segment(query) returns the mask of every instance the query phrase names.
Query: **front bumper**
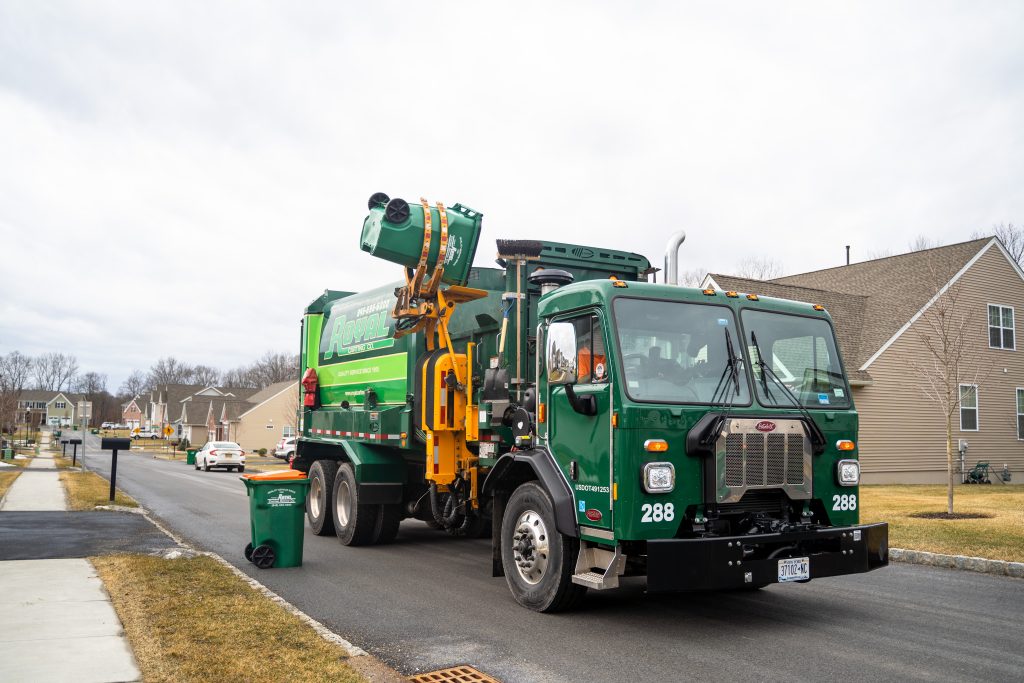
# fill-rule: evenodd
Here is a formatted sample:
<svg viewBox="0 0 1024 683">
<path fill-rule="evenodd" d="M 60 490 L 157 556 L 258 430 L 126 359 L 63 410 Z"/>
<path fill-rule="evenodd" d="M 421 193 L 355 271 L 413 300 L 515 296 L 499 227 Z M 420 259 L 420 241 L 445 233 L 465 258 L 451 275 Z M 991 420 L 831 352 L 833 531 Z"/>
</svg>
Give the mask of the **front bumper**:
<svg viewBox="0 0 1024 683">
<path fill-rule="evenodd" d="M 866 572 L 888 565 L 888 525 L 884 523 L 784 533 L 712 538 L 657 540 L 647 542 L 647 592 L 727 589 L 778 583 L 778 560 L 793 557 L 809 557 L 810 579 Z"/>
</svg>

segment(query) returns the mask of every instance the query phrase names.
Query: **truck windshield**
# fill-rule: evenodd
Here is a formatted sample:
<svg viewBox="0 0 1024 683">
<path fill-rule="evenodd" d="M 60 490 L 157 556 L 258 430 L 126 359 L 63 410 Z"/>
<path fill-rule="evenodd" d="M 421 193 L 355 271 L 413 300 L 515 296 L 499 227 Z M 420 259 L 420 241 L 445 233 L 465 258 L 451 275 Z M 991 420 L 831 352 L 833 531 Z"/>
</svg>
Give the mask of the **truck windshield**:
<svg viewBox="0 0 1024 683">
<path fill-rule="evenodd" d="M 627 395 L 633 400 L 657 402 L 750 405 L 750 396 L 742 356 L 742 345 L 733 312 L 725 306 L 621 298 L 614 301 L 614 313 Z"/>
<path fill-rule="evenodd" d="M 793 405 L 793 400 L 779 384 L 783 383 L 804 407 L 849 407 L 849 390 L 838 356 L 832 328 L 825 319 L 751 310 L 742 311 L 746 346 L 751 360 L 758 400 L 762 405 L 784 407 Z M 760 358 L 764 359 L 771 373 L 762 373 Z"/>
</svg>

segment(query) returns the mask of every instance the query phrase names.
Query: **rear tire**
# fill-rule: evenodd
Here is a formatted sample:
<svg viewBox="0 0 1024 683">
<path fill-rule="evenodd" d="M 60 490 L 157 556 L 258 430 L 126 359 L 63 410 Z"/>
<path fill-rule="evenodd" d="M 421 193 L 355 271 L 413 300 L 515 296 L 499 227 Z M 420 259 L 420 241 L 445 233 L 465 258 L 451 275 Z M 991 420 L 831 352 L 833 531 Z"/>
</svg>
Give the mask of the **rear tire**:
<svg viewBox="0 0 1024 683">
<path fill-rule="evenodd" d="M 206 460 L 205 459 L 203 465 L 203 469 L 206 473 L 211 471 L 211 467 L 210 466 Z"/>
<path fill-rule="evenodd" d="M 306 513 L 309 524 L 314 534 L 322 536 L 330 535 L 335 533 L 334 520 L 332 510 L 334 499 L 333 492 L 338 466 L 335 461 L 327 460 L 318 460 L 313 463 L 308 473 L 310 481 L 310 488 L 306 500 Z"/>
<path fill-rule="evenodd" d="M 560 534 L 556 528 L 553 504 L 547 492 L 536 482 L 528 482 L 517 488 L 509 499 L 501 524 L 501 557 L 507 584 L 517 602 L 523 606 L 538 612 L 556 612 L 574 608 L 586 594 L 586 587 L 571 583 L 579 548 L 579 539 Z"/>
<path fill-rule="evenodd" d="M 358 489 L 352 464 L 346 462 L 339 467 L 335 479 L 332 496 L 334 503 L 331 508 L 336 535 L 343 545 L 349 546 L 372 545 L 380 535 L 381 526 L 381 505 L 364 505 L 359 503 Z"/>
<path fill-rule="evenodd" d="M 380 521 L 378 535 L 375 543 L 380 544 L 384 544 L 392 542 L 397 535 L 402 517 L 402 510 L 400 504 L 381 504 Z"/>
</svg>

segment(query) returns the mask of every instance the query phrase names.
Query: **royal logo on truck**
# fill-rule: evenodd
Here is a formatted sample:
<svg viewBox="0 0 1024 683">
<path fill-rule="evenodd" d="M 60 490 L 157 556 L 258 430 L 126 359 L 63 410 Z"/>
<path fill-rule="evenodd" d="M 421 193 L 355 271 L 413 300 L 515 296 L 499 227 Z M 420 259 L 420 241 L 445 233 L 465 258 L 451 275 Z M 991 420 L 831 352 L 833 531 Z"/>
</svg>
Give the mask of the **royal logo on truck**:
<svg viewBox="0 0 1024 683">
<path fill-rule="evenodd" d="M 364 352 L 393 347 L 395 342 L 391 335 L 390 310 L 393 303 L 393 296 L 383 296 L 373 304 L 365 304 L 365 299 L 359 299 L 353 304 L 348 304 L 346 299 L 342 299 L 331 307 L 327 323 L 330 335 L 326 337 L 326 345 L 321 350 L 321 362 L 328 362 L 334 359 Z"/>
</svg>

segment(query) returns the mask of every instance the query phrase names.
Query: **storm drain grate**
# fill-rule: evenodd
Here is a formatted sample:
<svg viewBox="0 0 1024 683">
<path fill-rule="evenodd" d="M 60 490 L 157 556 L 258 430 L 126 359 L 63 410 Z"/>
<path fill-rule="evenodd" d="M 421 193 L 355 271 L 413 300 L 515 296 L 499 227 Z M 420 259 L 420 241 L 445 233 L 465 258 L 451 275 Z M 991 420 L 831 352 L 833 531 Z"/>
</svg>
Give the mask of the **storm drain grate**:
<svg viewBox="0 0 1024 683">
<path fill-rule="evenodd" d="M 498 680 L 481 672 L 474 667 L 463 665 L 415 675 L 407 679 L 413 683 L 500 683 Z"/>
</svg>

